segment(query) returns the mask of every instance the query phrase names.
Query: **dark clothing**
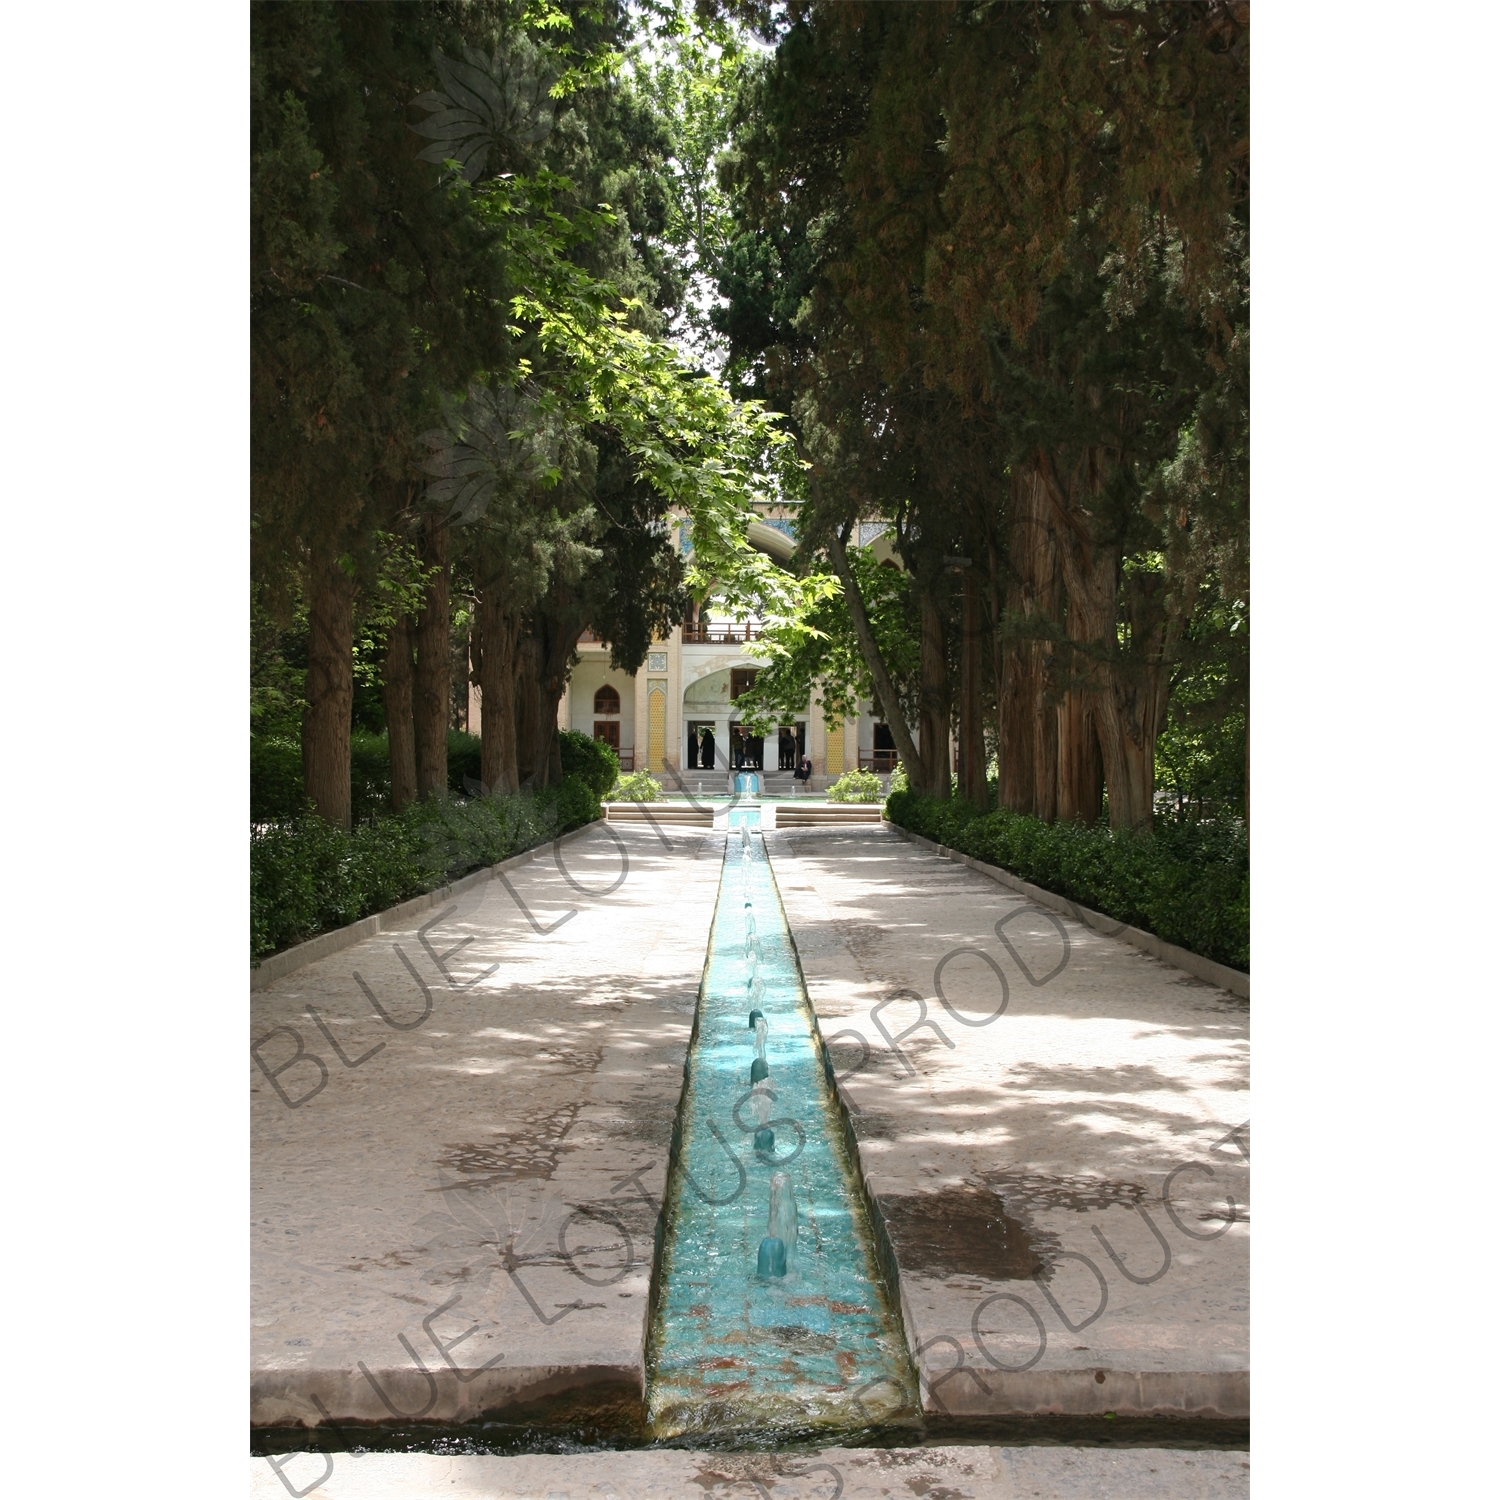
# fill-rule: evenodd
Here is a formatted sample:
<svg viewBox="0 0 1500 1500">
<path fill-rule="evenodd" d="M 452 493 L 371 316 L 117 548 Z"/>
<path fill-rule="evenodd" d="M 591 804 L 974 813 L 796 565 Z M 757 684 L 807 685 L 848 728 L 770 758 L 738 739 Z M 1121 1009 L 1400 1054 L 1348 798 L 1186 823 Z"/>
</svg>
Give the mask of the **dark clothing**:
<svg viewBox="0 0 1500 1500">
<path fill-rule="evenodd" d="M 798 765 L 794 773 L 794 779 L 805 782 L 809 781 L 813 770 L 810 758 L 804 756 Z"/>
<path fill-rule="evenodd" d="M 715 742 L 713 734 L 710 730 L 704 734 L 701 742 L 700 763 L 703 769 L 713 769 L 715 762 Z"/>
</svg>

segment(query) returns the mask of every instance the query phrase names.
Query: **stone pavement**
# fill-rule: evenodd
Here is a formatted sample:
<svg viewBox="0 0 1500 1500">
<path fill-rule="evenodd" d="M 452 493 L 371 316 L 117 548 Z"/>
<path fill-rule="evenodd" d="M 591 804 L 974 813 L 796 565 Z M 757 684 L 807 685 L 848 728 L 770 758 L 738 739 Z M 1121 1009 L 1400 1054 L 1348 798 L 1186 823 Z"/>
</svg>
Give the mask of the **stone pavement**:
<svg viewBox="0 0 1500 1500">
<path fill-rule="evenodd" d="M 602 827 L 456 898 L 453 904 L 296 971 L 252 995 L 252 1151 L 253 1253 L 252 1424 L 313 1424 L 330 1419 L 455 1421 L 520 1402 L 579 1400 L 590 1422 L 607 1423 L 614 1409 L 638 1413 L 653 1238 L 722 858 L 723 833 L 668 830 Z"/>
<path fill-rule="evenodd" d="M 1249 1454 L 1239 1451 L 1035 1446 L 840 1450 L 801 1454 L 740 1454 L 662 1450 L 555 1456 L 504 1457 L 374 1453 L 298 1454 L 274 1460 L 282 1466 L 280 1477 L 267 1458 L 251 1459 L 251 1493 L 255 1500 L 281 1500 L 326 1476 L 314 1493 L 321 1500 L 411 1500 L 432 1495 L 461 1500 L 531 1497 L 547 1500 L 704 1500 L 709 1496 L 770 1500 L 918 1500 L 1241 1500 L 1249 1495 Z"/>
<path fill-rule="evenodd" d="M 853 1120 L 863 1170 L 895 1253 L 907 1338 L 918 1351 L 927 1410 L 957 1414 L 1121 1412 L 1248 1418 L 1248 1004 L 1112 938 L 1041 909 L 977 871 L 917 848 L 888 827 L 771 832 L 766 840 L 814 1006 Z"/>
<path fill-rule="evenodd" d="M 722 831 L 598 826 L 558 850 L 460 895 L 450 905 L 294 972 L 252 995 L 253 1425 L 317 1424 L 322 1421 L 452 1422 L 521 1407 L 581 1439 L 639 1418 L 652 1245 L 722 857 Z M 916 1349 L 928 1411 L 958 1415 L 1146 1413 L 1241 1418 L 1248 1416 L 1248 1005 L 878 827 L 768 833 L 773 867 L 896 1266 L 907 1338 Z"/>
</svg>

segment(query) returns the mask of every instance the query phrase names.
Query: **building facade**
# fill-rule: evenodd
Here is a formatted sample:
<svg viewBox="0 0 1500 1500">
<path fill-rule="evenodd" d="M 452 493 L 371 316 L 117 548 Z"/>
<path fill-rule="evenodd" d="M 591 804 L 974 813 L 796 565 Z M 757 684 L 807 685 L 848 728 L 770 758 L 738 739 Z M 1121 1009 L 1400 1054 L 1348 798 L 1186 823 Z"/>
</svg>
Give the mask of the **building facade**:
<svg viewBox="0 0 1500 1500">
<path fill-rule="evenodd" d="M 894 743 L 885 724 L 876 721 L 869 703 L 849 719 L 830 723 L 814 700 L 779 731 L 758 739 L 749 737 L 736 714 L 735 700 L 767 660 L 757 649 L 758 624 L 721 622 L 701 610 L 664 640 L 652 643 L 644 667 L 634 677 L 610 667 L 608 644 L 586 635 L 559 710 L 559 726 L 611 742 L 620 755 L 622 769 L 664 773 L 669 790 L 678 776 L 690 792 L 718 790 L 713 778 L 726 779 L 739 767 L 759 769 L 769 778 L 784 770 L 788 782 L 796 758 L 804 754 L 812 761 L 813 790 L 821 789 L 846 771 L 861 768 L 887 775 L 895 763 Z M 772 512 L 751 524 L 750 543 L 780 562 L 789 559 L 795 546 L 790 517 Z M 691 554 L 690 524 L 682 517 L 672 517 L 673 545 Z M 890 553 L 881 527 L 863 526 L 859 541 Z M 713 735 L 714 766 L 700 765 L 703 730 Z"/>
<path fill-rule="evenodd" d="M 609 666 L 609 643 L 586 631 L 576 648 L 579 658 L 558 705 L 558 729 L 574 729 L 615 746 L 622 771 L 655 771 L 672 791 L 677 777 L 689 792 L 718 790 L 711 777 L 730 778 L 737 769 L 756 769 L 769 777 L 792 778 L 792 766 L 805 754 L 813 765 L 810 790 L 822 790 L 846 771 L 873 771 L 885 779 L 895 766 L 895 740 L 867 702 L 848 720 L 829 720 L 814 700 L 785 724 L 786 742 L 777 731 L 756 739 L 743 728 L 734 701 L 769 659 L 756 649 L 760 624 L 715 620 L 705 605 L 664 639 L 652 642 L 643 667 L 633 676 Z M 791 517 L 773 510 L 750 525 L 750 544 L 784 563 L 796 545 Z M 873 546 L 881 561 L 894 556 L 883 526 L 861 523 L 858 544 Z M 685 517 L 672 516 L 672 545 L 685 555 L 691 552 L 691 525 Z M 469 687 L 468 728 L 477 734 L 484 706 L 477 688 Z M 702 764 L 702 732 L 712 732 L 714 766 Z"/>
</svg>

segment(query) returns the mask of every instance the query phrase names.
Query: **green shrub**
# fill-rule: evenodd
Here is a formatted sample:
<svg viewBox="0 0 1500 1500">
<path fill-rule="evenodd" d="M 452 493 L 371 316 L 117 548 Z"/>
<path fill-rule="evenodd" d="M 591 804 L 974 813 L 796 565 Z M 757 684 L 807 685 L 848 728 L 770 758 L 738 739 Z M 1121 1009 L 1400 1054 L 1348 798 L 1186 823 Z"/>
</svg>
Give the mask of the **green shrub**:
<svg viewBox="0 0 1500 1500">
<path fill-rule="evenodd" d="M 577 777 L 568 775 L 556 790 L 556 806 L 559 832 L 564 832 L 598 819 L 601 815 L 600 799 L 594 792 L 592 787 Z M 548 796 L 555 789 L 549 789 L 542 796 Z"/>
<path fill-rule="evenodd" d="M 306 810 L 300 745 L 298 741 L 281 738 L 263 738 L 252 736 L 250 743 L 250 805 L 252 822 L 266 822 L 298 817 Z"/>
<path fill-rule="evenodd" d="M 944 845 L 1010 871 L 1025 880 L 1228 966 L 1249 971 L 1249 851 L 1245 826 L 1236 820 L 1159 820 L 1154 833 L 1146 834 L 1081 824 L 1051 824 L 1003 809 L 984 814 L 958 799 L 937 800 L 894 788 L 885 805 L 889 820 Z"/>
<path fill-rule="evenodd" d="M 390 811 L 390 767 L 388 739 L 385 734 L 356 729 L 351 736 L 351 815 L 354 822 L 363 824 Z"/>
<path fill-rule="evenodd" d="M 874 803 L 881 800 L 883 793 L 879 777 L 871 772 L 855 770 L 844 773 L 827 791 L 828 801 L 840 802 Z"/>
<path fill-rule="evenodd" d="M 448 781 L 449 790 L 455 795 L 473 794 L 480 784 L 481 770 L 481 736 L 450 728 L 447 735 Z M 390 756 L 387 750 L 387 776 Z"/>
<path fill-rule="evenodd" d="M 590 786 L 575 777 L 535 794 L 473 799 L 438 797 L 420 800 L 402 812 L 357 825 L 348 833 L 309 813 L 251 829 L 251 956 L 254 961 L 327 930 L 337 928 L 503 860 L 598 818 L 598 801 Z"/>
<path fill-rule="evenodd" d="M 891 772 L 889 784 L 888 795 L 893 795 L 898 792 L 909 792 L 909 782 L 903 761 L 898 761 Z"/>
<path fill-rule="evenodd" d="M 638 771 L 619 777 L 610 794 L 610 799 L 643 802 L 658 800 L 663 796 L 663 787 L 648 771 Z"/>
<path fill-rule="evenodd" d="M 620 771 L 618 755 L 612 747 L 579 731 L 567 730 L 559 734 L 562 769 L 565 777 L 575 777 L 591 788 L 596 798 L 603 798 L 618 780 Z"/>
</svg>

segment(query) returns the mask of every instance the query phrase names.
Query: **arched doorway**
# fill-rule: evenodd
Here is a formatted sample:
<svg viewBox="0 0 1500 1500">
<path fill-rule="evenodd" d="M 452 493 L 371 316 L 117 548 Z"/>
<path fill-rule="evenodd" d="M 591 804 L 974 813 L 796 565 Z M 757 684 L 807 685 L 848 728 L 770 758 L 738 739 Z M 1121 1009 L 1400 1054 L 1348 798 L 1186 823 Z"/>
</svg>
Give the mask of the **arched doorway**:
<svg viewBox="0 0 1500 1500">
<path fill-rule="evenodd" d="M 593 738 L 608 744 L 618 753 L 620 749 L 621 701 L 619 691 L 612 684 L 605 683 L 599 687 L 594 696 L 593 711 L 594 715 Z"/>
</svg>

